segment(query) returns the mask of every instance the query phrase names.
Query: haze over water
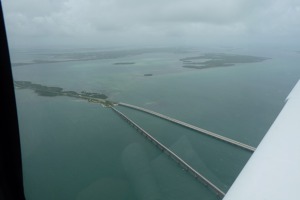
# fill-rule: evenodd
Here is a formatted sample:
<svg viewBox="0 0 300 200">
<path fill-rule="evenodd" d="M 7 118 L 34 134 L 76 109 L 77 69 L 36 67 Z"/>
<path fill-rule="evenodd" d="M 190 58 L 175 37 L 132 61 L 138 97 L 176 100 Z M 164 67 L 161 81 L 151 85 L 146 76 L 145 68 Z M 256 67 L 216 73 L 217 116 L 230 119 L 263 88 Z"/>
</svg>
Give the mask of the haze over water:
<svg viewBox="0 0 300 200">
<path fill-rule="evenodd" d="M 286 97 L 299 78 L 300 72 L 299 66 L 300 54 L 292 50 L 250 49 L 236 49 L 167 48 L 169 49 L 136 50 L 132 51 L 124 49 L 116 53 L 111 53 L 99 58 L 99 50 L 65 50 L 59 52 L 50 50 L 36 51 L 13 51 L 12 63 L 24 63 L 13 67 L 14 79 L 28 81 L 49 86 L 61 87 L 67 90 L 97 92 L 106 94 L 111 100 L 128 103 L 147 108 L 239 141 L 256 147 L 282 108 Z M 36 95 L 33 91 L 26 89 L 21 90 L 17 89 L 16 94 L 21 135 L 24 178 L 26 197 L 31 200 L 44 199 L 154 199 L 216 199 L 216 195 L 182 169 L 112 111 L 99 105 L 68 97 L 45 97 Z M 118 106 L 117 108 L 122 111 L 165 145 L 179 155 L 197 170 L 226 192 L 249 158 L 251 153 L 146 114 Z M 272 58 L 261 62 L 237 64 L 233 66 L 204 69 L 183 68 L 182 58 L 202 55 L 204 53 L 222 53 L 247 55 Z M 63 60 L 68 62 L 41 62 Z M 85 55 L 88 59 L 82 59 Z"/>
</svg>

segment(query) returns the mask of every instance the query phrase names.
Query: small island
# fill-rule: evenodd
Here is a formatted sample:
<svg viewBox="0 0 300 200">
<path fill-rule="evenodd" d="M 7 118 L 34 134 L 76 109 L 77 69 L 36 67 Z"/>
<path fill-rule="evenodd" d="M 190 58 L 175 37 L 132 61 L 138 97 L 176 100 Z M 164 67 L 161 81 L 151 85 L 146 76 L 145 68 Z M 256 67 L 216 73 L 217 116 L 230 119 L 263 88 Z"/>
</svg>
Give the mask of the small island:
<svg viewBox="0 0 300 200">
<path fill-rule="evenodd" d="M 111 107 L 115 105 L 117 103 L 107 100 L 108 97 L 104 94 L 83 91 L 79 93 L 74 91 L 64 91 L 63 88 L 57 87 L 52 87 L 46 86 L 39 84 L 32 83 L 29 81 L 15 81 L 14 83 L 16 88 L 23 89 L 31 89 L 36 93 L 41 96 L 46 96 L 50 97 L 59 96 L 66 96 L 88 100 L 89 102 L 98 103 L 106 107 Z"/>
<path fill-rule="evenodd" d="M 136 63 L 132 62 L 116 62 L 118 63 L 114 63 L 114 65 L 133 65 Z"/>
<path fill-rule="evenodd" d="M 145 74 L 143 75 L 145 76 L 153 76 L 153 74 L 149 73 Z"/>
<path fill-rule="evenodd" d="M 228 54 L 220 53 L 207 53 L 205 54 L 200 56 L 192 57 L 188 57 L 180 59 L 181 62 L 182 60 L 183 66 L 184 68 L 203 69 L 217 67 L 226 67 L 233 66 L 236 64 L 261 62 L 271 58 L 260 57 L 245 55 Z M 206 61 L 200 61 L 204 59 Z"/>
</svg>

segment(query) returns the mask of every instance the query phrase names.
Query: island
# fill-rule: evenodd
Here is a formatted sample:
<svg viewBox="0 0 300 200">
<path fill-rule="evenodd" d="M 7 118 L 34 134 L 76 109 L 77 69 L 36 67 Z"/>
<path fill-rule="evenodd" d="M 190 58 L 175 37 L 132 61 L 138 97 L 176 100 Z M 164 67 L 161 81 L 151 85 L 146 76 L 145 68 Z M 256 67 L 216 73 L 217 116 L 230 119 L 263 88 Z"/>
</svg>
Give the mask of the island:
<svg viewBox="0 0 300 200">
<path fill-rule="evenodd" d="M 144 76 L 153 76 L 153 74 L 147 73 L 148 74 L 144 74 Z"/>
<path fill-rule="evenodd" d="M 104 106 L 105 107 L 111 107 L 117 105 L 117 103 L 106 99 L 108 98 L 105 94 L 90 92 L 83 91 L 79 93 L 75 91 L 66 91 L 59 87 L 52 87 L 46 86 L 39 84 L 33 83 L 29 81 L 15 81 L 14 84 L 16 88 L 21 89 L 30 89 L 34 91 L 36 93 L 41 96 L 55 97 L 56 96 L 67 96 L 75 98 L 83 99 L 88 100 L 88 102 L 98 103 Z"/>
<path fill-rule="evenodd" d="M 118 63 L 114 63 L 114 65 L 133 65 L 136 63 L 134 62 L 116 62 Z"/>
<path fill-rule="evenodd" d="M 217 67 L 225 67 L 234 66 L 235 64 L 248 63 L 261 62 L 271 58 L 260 57 L 245 55 L 230 54 L 218 53 L 207 53 L 202 55 L 193 57 L 188 57 L 180 59 L 181 62 L 182 60 L 183 66 L 184 68 L 203 69 Z"/>
</svg>

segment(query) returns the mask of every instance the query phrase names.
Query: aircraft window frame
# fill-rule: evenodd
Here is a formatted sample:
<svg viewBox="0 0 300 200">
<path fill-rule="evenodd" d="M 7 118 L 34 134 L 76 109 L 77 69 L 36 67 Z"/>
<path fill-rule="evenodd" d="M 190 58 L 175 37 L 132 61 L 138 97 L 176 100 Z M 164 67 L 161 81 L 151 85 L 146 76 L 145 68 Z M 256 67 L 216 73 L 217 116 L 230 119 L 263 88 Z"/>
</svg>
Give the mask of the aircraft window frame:
<svg viewBox="0 0 300 200">
<path fill-rule="evenodd" d="M 23 185 L 21 153 L 19 132 L 16 105 L 13 82 L 12 73 L 7 40 L 4 21 L 2 6 L 2 2 L 0 0 L 0 47 L 1 49 L 0 58 L 2 65 L 0 68 L 0 85 L 2 94 L 0 103 L 1 117 L 1 129 L 0 140 L 0 199 L 7 200 L 24 200 L 25 198 Z"/>
</svg>

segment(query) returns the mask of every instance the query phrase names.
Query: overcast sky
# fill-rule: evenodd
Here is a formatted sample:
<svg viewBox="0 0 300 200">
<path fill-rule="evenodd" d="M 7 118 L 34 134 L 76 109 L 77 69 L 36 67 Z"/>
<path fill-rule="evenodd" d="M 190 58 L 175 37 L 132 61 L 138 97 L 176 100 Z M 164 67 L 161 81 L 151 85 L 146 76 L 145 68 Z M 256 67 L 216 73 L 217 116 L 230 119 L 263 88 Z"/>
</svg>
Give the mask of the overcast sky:
<svg viewBox="0 0 300 200">
<path fill-rule="evenodd" d="M 131 45 L 135 46 L 152 45 L 152 46 L 201 45 L 276 44 L 289 44 L 300 45 L 300 0 L 2 0 L 10 46 L 74 46 L 118 46 Z"/>
</svg>

